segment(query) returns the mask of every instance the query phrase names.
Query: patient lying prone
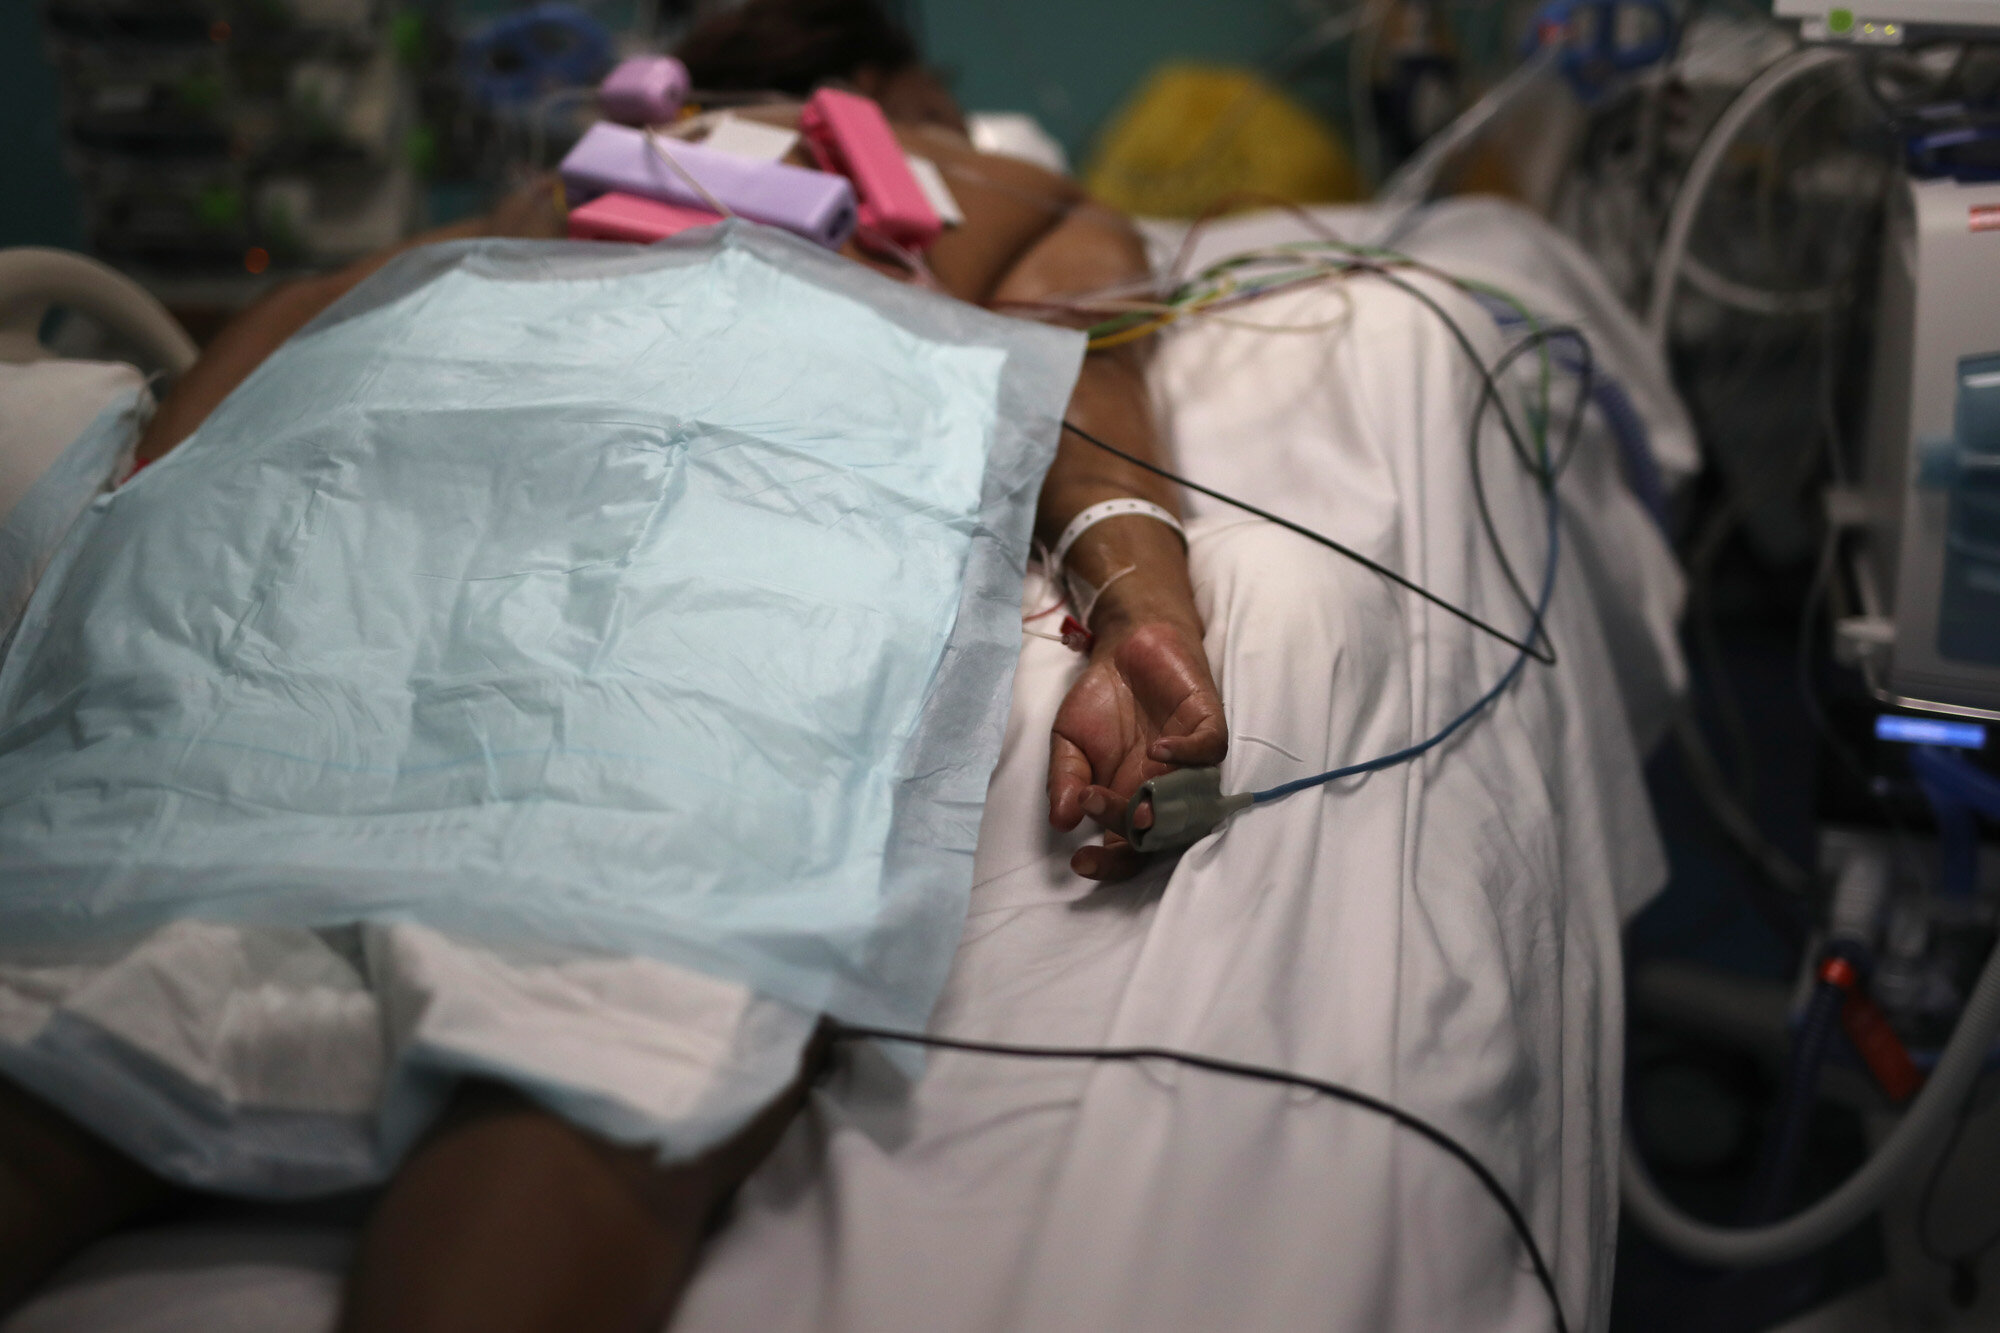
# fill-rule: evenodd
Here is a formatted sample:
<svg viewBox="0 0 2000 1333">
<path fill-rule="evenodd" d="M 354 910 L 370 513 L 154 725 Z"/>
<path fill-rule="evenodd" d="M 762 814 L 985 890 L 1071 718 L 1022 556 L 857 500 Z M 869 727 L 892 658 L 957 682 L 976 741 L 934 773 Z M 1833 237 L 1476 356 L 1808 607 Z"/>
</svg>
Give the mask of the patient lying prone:
<svg viewBox="0 0 2000 1333">
<path fill-rule="evenodd" d="M 664 1154 L 655 1143 L 622 1143 L 544 1108 L 550 1100 L 459 1069 L 458 1092 L 411 1145 L 374 1205 L 346 1288 L 345 1329 L 632 1329 L 658 1326 L 684 1288 L 701 1241 L 735 1188 L 773 1145 L 799 1106 L 822 1051 L 801 1011 L 777 1086 L 692 1154 Z M 967 220 L 938 242 L 929 266 L 952 299 L 998 308 L 1144 276 L 1144 250 L 1129 224 L 1083 199 L 1072 184 L 1020 163 L 980 157 L 961 137 L 955 109 L 903 40 L 866 3 L 801 5 L 756 1 L 691 39 L 687 55 L 701 87 L 728 81 L 798 91 L 835 77 L 881 99 L 910 147 L 964 171 L 953 183 Z M 1072 861 L 1078 875 L 1102 880 L 1131 874 L 1139 858 L 1118 834 L 1139 784 L 1175 766 L 1219 763 L 1228 742 L 1221 701 L 1204 649 L 1180 534 L 1141 512 L 1097 520 L 1068 544 L 1063 566 L 1073 588 L 1089 591 L 1090 658 L 1055 718 L 1048 763 L 1048 818 L 1065 831 L 1092 819 L 1107 832 Z M 26 1090 L 0 1079 L 0 1314 L 18 1304 L 60 1263 L 95 1238 L 169 1211 L 185 1191 L 84 1127 L 44 1089 Z M 256 371 L 305 326 L 415 245 L 481 237 L 546 238 L 561 234 L 547 187 L 525 191 L 485 219 L 436 232 L 338 273 L 279 288 L 226 327 L 159 408 L 139 445 L 143 462 L 162 458 L 201 428 L 222 434 Z M 1077 518 L 1106 500 L 1134 497 L 1176 513 L 1176 495 L 1156 476 L 1061 433 L 1031 518 L 1035 541 L 1054 549 Z M 1144 459 L 1159 454 L 1138 351 L 1090 353 L 1055 412 Z M 743 61 L 744 43 L 772 42 L 794 12 L 832 14 L 846 37 L 811 59 L 792 43 L 783 69 Z M 266 600 L 242 624 L 319 614 L 303 589 L 333 565 L 317 565 L 259 582 Z M 288 530 L 321 534 L 313 560 L 343 539 L 334 463 Z M 500 641 L 519 605 L 499 603 L 487 624 L 462 620 L 458 632 Z M 355 946 L 370 962 L 411 942 L 386 927 Z M 360 411 L 402 409 L 368 400 L 390 392 L 374 377 L 343 390 Z M 813 642 L 809 614 L 796 627 L 800 659 L 836 656 L 840 645 Z M 321 455 L 261 453 L 259 466 L 309 472 Z M 512 799 L 507 753 L 488 757 L 495 800 Z M 564 418 L 555 398 L 518 409 L 517 421 Z M 373 591 L 359 584 L 339 590 L 341 602 L 365 606 Z M 528 377 L 567 394 L 560 370 Z M 367 543 L 366 514 L 353 519 L 351 546 Z M 317 723 L 310 699 L 297 703 L 300 728 Z M 231 817 L 257 808 L 256 792 L 245 792 Z M 1045 361 L 1060 361 L 1054 335 L 1043 334 Z M 940 981 L 947 957 L 922 964 Z M 848 258 L 892 271 L 857 251 Z"/>
</svg>

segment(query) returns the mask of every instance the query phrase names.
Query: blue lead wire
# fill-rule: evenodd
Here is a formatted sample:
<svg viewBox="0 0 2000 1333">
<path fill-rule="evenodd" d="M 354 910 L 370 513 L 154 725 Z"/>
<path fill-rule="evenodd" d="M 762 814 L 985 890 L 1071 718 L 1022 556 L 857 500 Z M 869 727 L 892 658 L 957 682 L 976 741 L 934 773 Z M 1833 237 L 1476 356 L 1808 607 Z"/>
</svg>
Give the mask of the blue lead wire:
<svg viewBox="0 0 2000 1333">
<path fill-rule="evenodd" d="M 1263 804 L 1346 777 L 1384 769 L 1416 759 L 1441 744 L 1505 692 L 1521 674 L 1531 654 L 1524 647 L 1500 679 L 1474 703 L 1425 740 L 1391 754 L 1292 781 L 1250 794 L 1253 804 Z M 1551 598 L 1559 556 L 1559 512 L 1555 481 L 1552 477 L 1547 484 L 1548 554 L 1538 599 L 1524 643 L 1532 645 L 1541 637 L 1546 612 Z"/>
</svg>

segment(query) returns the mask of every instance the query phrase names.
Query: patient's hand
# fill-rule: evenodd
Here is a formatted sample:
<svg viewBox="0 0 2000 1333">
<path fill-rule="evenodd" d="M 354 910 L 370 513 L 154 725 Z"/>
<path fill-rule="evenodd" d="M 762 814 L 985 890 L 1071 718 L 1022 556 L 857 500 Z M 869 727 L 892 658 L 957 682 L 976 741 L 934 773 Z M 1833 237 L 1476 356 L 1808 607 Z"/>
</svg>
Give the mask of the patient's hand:
<svg viewBox="0 0 2000 1333">
<path fill-rule="evenodd" d="M 1219 764 L 1228 745 L 1221 701 L 1197 627 L 1173 620 L 1112 624 L 1099 630 L 1090 663 L 1059 708 L 1053 729 L 1048 787 L 1051 823 L 1062 831 L 1075 828 L 1086 814 L 1107 829 L 1124 825 L 1127 802 L 1143 782 L 1176 767 Z M 1126 877 L 1137 869 L 1142 858 L 1118 834 L 1107 831 L 1103 845 L 1080 848 L 1072 858 L 1072 870 L 1087 878 L 1105 880 Z"/>
</svg>

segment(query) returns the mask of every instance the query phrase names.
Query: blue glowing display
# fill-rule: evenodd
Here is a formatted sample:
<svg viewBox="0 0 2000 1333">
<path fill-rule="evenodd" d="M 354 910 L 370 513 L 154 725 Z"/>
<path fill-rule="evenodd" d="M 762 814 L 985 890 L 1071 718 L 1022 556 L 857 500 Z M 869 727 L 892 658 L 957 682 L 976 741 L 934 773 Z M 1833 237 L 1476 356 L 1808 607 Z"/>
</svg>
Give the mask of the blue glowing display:
<svg viewBox="0 0 2000 1333">
<path fill-rule="evenodd" d="M 1882 714 L 1876 718 L 1875 733 L 1879 739 L 1906 743 L 1937 745 L 1977 750 L 1985 748 L 1987 727 L 1976 723 L 1888 714 Z"/>
</svg>

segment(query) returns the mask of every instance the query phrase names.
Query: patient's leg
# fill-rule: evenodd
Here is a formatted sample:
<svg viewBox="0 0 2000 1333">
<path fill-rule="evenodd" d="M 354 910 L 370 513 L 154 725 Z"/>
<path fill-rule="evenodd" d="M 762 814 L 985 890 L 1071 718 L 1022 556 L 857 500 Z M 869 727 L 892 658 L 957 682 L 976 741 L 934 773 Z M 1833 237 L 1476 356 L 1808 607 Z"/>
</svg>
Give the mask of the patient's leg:
<svg viewBox="0 0 2000 1333">
<path fill-rule="evenodd" d="M 767 1154 L 804 1100 L 803 1076 L 737 1137 L 696 1161 L 661 1167 L 648 1150 L 616 1147 L 586 1134 L 506 1089 L 479 1084 L 463 1092 L 441 1127 L 415 1151 L 395 1177 L 365 1232 L 349 1283 L 342 1333 L 466 1331 L 657 1331 L 686 1284 L 702 1237 L 734 1189 Z"/>
<path fill-rule="evenodd" d="M 139 1218 L 171 1198 L 173 1188 L 48 1106 L 0 1080 L 0 1317 L 23 1300 L 52 1269 L 89 1242 Z"/>
</svg>

